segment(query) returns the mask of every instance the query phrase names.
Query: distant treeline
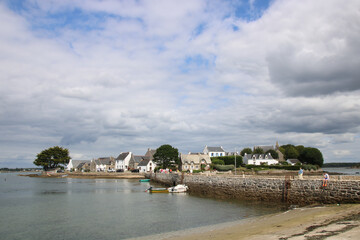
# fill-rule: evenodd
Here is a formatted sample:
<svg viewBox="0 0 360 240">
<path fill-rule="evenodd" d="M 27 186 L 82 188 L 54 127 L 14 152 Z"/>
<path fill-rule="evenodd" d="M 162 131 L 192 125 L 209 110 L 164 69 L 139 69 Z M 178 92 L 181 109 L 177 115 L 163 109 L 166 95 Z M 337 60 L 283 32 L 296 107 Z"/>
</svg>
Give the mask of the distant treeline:
<svg viewBox="0 0 360 240">
<path fill-rule="evenodd" d="M 324 168 L 329 167 L 360 167 L 360 163 L 358 162 L 341 162 L 337 163 L 324 163 L 322 167 Z"/>
<path fill-rule="evenodd" d="M 25 171 L 33 171 L 40 170 L 43 168 L 0 168 L 0 171 L 12 172 Z"/>
</svg>

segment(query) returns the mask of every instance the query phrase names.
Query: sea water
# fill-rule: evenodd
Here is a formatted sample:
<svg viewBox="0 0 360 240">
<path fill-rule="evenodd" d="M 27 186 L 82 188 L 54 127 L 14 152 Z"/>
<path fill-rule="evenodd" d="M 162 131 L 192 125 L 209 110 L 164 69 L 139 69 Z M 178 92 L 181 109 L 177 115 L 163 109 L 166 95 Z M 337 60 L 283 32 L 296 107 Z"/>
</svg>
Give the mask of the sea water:
<svg viewBox="0 0 360 240">
<path fill-rule="evenodd" d="M 144 191 L 153 183 L 141 183 L 137 180 L 121 179 L 92 179 L 58 178 L 36 178 L 19 176 L 14 173 L 0 173 L 0 239 L 34 239 L 38 240 L 45 239 L 84 239 L 88 240 L 103 239 L 127 239 L 205 226 L 244 219 L 280 211 L 279 206 L 261 204 L 257 205 L 245 202 L 218 200 L 186 194 L 151 194 Z"/>
</svg>

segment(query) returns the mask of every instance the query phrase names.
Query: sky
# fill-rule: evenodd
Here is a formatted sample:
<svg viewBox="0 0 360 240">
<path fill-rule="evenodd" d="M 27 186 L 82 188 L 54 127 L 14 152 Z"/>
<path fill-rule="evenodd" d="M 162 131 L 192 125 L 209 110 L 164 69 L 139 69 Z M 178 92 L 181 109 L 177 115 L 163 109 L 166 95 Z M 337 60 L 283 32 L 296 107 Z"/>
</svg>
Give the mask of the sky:
<svg viewBox="0 0 360 240">
<path fill-rule="evenodd" d="M 319 148 L 326 162 L 360 162 L 360 0 L 238 0 L 173 0 L 0 0 L 0 167 L 32 167 L 37 154 L 54 145 L 69 149 L 71 158 L 82 160 L 111 156 L 117 157 L 121 152 L 131 152 L 142 156 L 148 148 L 155 149 L 164 144 L 170 144 L 182 153 L 203 151 L 205 146 L 222 146 L 228 152 L 258 145 L 292 144 Z"/>
</svg>

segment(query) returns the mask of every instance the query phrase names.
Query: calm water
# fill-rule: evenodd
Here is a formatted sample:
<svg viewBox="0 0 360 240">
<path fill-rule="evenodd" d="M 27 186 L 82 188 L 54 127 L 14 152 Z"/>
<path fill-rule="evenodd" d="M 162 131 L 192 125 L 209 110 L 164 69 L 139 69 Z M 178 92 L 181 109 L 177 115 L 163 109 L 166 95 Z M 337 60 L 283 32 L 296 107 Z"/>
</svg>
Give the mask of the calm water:
<svg viewBox="0 0 360 240">
<path fill-rule="evenodd" d="M 326 171 L 332 173 L 332 172 L 335 173 L 340 173 L 348 175 L 360 175 L 360 169 L 350 168 L 322 168 L 323 171 Z"/>
<path fill-rule="evenodd" d="M 151 183 L 141 183 L 136 180 L 97 179 L 40 178 L 20 177 L 13 173 L 0 173 L 0 239 L 84 239 L 88 240 L 97 239 L 122 239 L 131 238 L 227 222 L 280 211 L 279 207 L 262 205 L 254 205 L 244 202 L 222 201 L 206 198 L 202 198 L 186 194 L 151 194 L 144 192 Z"/>
</svg>

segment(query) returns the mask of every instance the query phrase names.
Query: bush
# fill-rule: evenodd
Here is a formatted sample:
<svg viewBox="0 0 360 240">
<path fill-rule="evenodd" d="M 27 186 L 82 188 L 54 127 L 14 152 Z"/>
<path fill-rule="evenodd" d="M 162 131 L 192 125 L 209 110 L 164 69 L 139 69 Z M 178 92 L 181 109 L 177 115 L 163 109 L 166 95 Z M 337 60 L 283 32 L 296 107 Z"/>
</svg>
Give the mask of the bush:
<svg viewBox="0 0 360 240">
<path fill-rule="evenodd" d="M 223 156 L 221 157 L 211 157 L 211 159 L 212 163 L 216 164 L 218 163 L 214 163 L 214 161 L 221 160 L 223 161 L 225 165 L 235 165 L 235 156 Z M 242 157 L 242 156 L 237 155 L 236 158 L 236 167 L 240 167 L 243 162 Z"/>
<path fill-rule="evenodd" d="M 193 170 L 193 173 L 198 173 L 202 172 L 202 170 Z"/>
<path fill-rule="evenodd" d="M 225 165 L 225 162 L 223 160 L 219 159 L 213 159 L 212 162 L 214 165 Z"/>
<path fill-rule="evenodd" d="M 234 165 L 214 165 L 214 169 L 218 170 L 219 171 L 226 171 L 233 170 L 235 168 Z"/>
<path fill-rule="evenodd" d="M 320 167 L 319 166 L 310 164 L 306 164 L 302 166 L 304 170 L 316 170 Z"/>
</svg>

